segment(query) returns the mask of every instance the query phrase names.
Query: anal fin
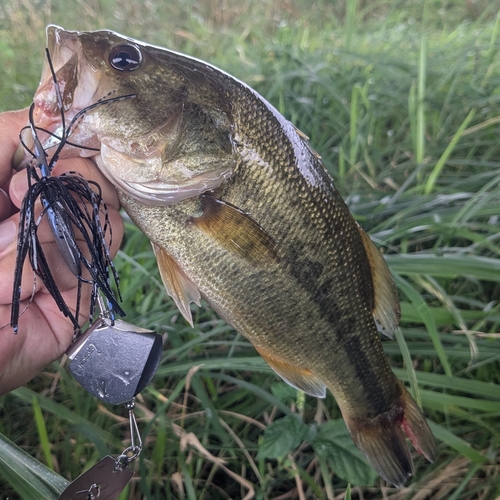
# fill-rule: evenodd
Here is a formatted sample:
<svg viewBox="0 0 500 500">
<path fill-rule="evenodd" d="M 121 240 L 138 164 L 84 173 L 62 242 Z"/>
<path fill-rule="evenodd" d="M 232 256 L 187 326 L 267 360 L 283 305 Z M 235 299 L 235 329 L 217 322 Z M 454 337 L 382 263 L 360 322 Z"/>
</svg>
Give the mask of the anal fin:
<svg viewBox="0 0 500 500">
<path fill-rule="evenodd" d="M 274 241 L 259 224 L 246 213 L 233 205 L 208 194 L 201 195 L 202 216 L 191 218 L 189 221 L 211 237 L 227 250 L 237 254 L 254 264 L 261 264 L 277 262 L 279 260 L 278 249 Z"/>
<path fill-rule="evenodd" d="M 436 455 L 436 443 L 433 435 L 421 410 L 400 381 L 400 383 L 403 388 L 404 414 L 403 421 L 401 425 L 403 430 L 410 440 L 415 449 L 429 461 L 434 462 Z"/>
<path fill-rule="evenodd" d="M 259 353 L 274 371 L 286 382 L 290 385 L 314 397 L 323 398 L 326 396 L 326 387 L 324 383 L 313 374 L 310 370 L 296 366 L 271 353 L 267 350 L 263 348 L 256 348 Z"/>
<path fill-rule="evenodd" d="M 185 274 L 174 259 L 164 250 L 159 246 L 153 243 L 152 245 L 157 261 L 161 277 L 167 292 L 173 299 L 184 318 L 193 326 L 193 321 L 190 307 L 190 303 L 194 302 L 199 306 L 201 296 L 197 287 Z"/>
<path fill-rule="evenodd" d="M 399 324 L 400 316 L 400 307 L 397 289 L 392 277 L 389 269 L 381 253 L 373 243 L 367 233 L 358 227 L 370 265 L 374 290 L 374 301 L 373 316 L 378 329 L 381 332 L 392 339 L 393 335 Z"/>
</svg>

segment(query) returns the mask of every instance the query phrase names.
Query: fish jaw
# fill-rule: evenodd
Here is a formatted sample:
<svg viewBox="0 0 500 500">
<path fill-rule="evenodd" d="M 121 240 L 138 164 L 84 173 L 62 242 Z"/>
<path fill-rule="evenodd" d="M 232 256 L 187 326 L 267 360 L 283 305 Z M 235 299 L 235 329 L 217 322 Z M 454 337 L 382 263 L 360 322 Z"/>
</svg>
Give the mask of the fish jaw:
<svg viewBox="0 0 500 500">
<path fill-rule="evenodd" d="M 47 49 L 54 73 L 53 75 L 48 58 L 45 61 L 39 86 L 34 97 L 34 124 L 40 132 L 40 139 L 44 147 L 48 152 L 58 146 L 61 138 L 65 133 L 64 127 L 71 145 L 67 144 L 60 153 L 61 158 L 78 156 L 87 157 L 92 156 L 97 153 L 89 148 L 98 149 L 99 141 L 95 132 L 91 112 L 85 114 L 75 123 L 69 127 L 75 117 L 83 110 L 95 102 L 106 93 L 100 74 L 93 71 L 83 55 L 77 32 L 69 32 L 52 25 L 47 27 Z M 56 81 L 59 90 L 60 100 L 56 91 Z M 64 121 L 61 115 L 61 106 L 64 114 Z"/>
</svg>

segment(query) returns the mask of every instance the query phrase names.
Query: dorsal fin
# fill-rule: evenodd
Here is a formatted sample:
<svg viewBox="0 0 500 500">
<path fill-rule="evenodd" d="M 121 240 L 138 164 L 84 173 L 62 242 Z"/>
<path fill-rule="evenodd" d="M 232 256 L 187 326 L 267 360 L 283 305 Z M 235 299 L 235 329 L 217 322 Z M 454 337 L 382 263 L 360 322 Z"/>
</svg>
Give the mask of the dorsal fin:
<svg viewBox="0 0 500 500">
<path fill-rule="evenodd" d="M 197 287 L 185 274 L 174 259 L 164 250 L 156 244 L 152 243 L 153 248 L 157 261 L 161 277 L 167 292 L 173 299 L 184 318 L 193 326 L 192 313 L 191 315 L 190 303 L 194 302 L 199 306 L 201 296 Z"/>
<path fill-rule="evenodd" d="M 400 307 L 397 289 L 392 277 L 389 269 L 381 253 L 375 246 L 368 235 L 358 226 L 370 265 L 374 290 L 374 303 L 373 316 L 378 329 L 381 332 L 392 339 L 395 331 L 398 327 L 400 318 Z"/>
<path fill-rule="evenodd" d="M 309 137 L 299 129 L 292 124 L 297 134 L 303 139 L 304 143 L 313 156 L 314 156 L 319 160 L 321 160 L 321 155 L 318 154 L 313 148 L 310 144 L 309 139 Z"/>
<path fill-rule="evenodd" d="M 286 382 L 292 386 L 314 397 L 323 398 L 326 396 L 326 385 L 309 370 L 304 368 L 298 367 L 279 357 L 264 348 L 255 347 L 256 349 L 263 358 L 276 373 Z"/>
<path fill-rule="evenodd" d="M 218 242 L 225 249 L 240 255 L 254 264 L 262 264 L 279 261 L 277 246 L 273 239 L 266 233 L 264 229 L 247 214 L 238 208 L 209 194 L 201 195 L 202 216 L 190 219 L 189 221 Z"/>
</svg>

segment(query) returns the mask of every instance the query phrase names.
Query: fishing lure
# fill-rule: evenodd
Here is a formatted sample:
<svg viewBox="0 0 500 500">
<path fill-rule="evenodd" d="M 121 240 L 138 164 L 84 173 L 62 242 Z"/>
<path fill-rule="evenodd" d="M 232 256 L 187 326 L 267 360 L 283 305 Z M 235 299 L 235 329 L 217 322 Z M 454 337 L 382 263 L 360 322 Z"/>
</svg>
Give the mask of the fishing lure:
<svg viewBox="0 0 500 500">
<path fill-rule="evenodd" d="M 93 318 L 98 297 L 101 292 L 107 300 L 107 313 L 113 321 L 115 314 L 126 315 L 118 303 L 120 296 L 118 276 L 109 252 L 112 239 L 112 232 L 100 186 L 95 182 L 86 180 L 75 171 L 58 176 L 51 175 L 63 148 L 68 145 L 80 147 L 69 140 L 81 117 L 96 107 L 135 97 L 134 94 L 105 98 L 83 109 L 66 126 L 62 97 L 48 50 L 47 57 L 52 76 L 62 123 L 59 135 L 34 125 L 34 103 L 29 110 L 29 125 L 22 130 L 20 136 L 21 143 L 32 158 L 26 168 L 28 180 L 28 190 L 21 204 L 17 255 L 15 269 L 11 316 L 11 325 L 17 334 L 20 311 L 21 285 L 24 261 L 28 258 L 36 276 L 41 279 L 62 313 L 72 321 L 76 338 L 81 334 L 79 319 L 81 309 L 82 289 L 85 284 L 91 286 L 89 319 Z M 77 277 L 77 297 L 74 313 L 64 299 L 57 285 L 38 237 L 38 229 L 44 217 L 48 220 L 60 253 L 69 269 Z M 45 144 L 56 148 L 50 158 L 37 135 L 44 131 L 52 137 Z M 34 145 L 32 151 L 23 140 L 23 133 L 27 128 L 31 133 Z M 37 201 L 41 202 L 42 210 L 37 217 L 35 208 Z M 117 295 L 112 289 L 110 275 L 116 285 Z M 76 242 L 75 229 L 80 235 L 81 243 Z M 86 270 L 90 277 L 83 276 Z M 109 236 L 109 245 L 105 240 Z"/>
</svg>

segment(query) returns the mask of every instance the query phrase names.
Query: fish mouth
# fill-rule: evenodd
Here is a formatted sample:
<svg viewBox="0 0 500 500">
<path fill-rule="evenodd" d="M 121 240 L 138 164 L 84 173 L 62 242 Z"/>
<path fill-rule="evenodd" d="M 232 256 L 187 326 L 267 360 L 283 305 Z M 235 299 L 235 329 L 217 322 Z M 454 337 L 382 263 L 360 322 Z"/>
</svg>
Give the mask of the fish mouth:
<svg viewBox="0 0 500 500">
<path fill-rule="evenodd" d="M 98 153 L 100 148 L 100 143 L 95 133 L 89 133 L 84 126 L 82 130 L 79 123 L 73 123 L 74 118 L 78 116 L 81 110 L 76 108 L 71 108 L 68 112 L 64 112 L 64 120 L 60 114 L 55 116 L 53 114 L 45 113 L 42 109 L 35 107 L 33 115 L 33 124 L 35 128 L 37 136 L 43 148 L 49 155 L 59 147 L 62 142 L 63 146 L 58 155 L 59 158 L 66 158 L 78 156 L 83 157 L 89 157 Z M 31 129 L 27 128 L 22 133 L 22 138 L 26 144 L 33 142 Z"/>
<path fill-rule="evenodd" d="M 79 156 L 86 157 L 95 155 L 101 147 L 95 133 L 85 124 L 84 116 L 73 124 L 73 120 L 89 106 L 95 102 L 100 82 L 99 76 L 90 66 L 83 54 L 81 43 L 78 39 L 78 32 L 70 32 L 51 24 L 46 31 L 46 50 L 47 56 L 44 63 L 41 79 L 33 100 L 34 107 L 32 124 L 43 148 L 49 154 L 57 149 L 62 140 L 64 145 L 57 157 L 63 158 Z M 34 141 L 31 128 L 27 127 L 21 134 L 21 140 L 28 149 L 32 150 Z M 19 168 L 32 158 L 27 152 Z"/>
<path fill-rule="evenodd" d="M 66 120 L 72 118 L 80 109 L 89 104 L 96 89 L 92 88 L 86 91 L 84 96 L 80 96 L 81 91 L 79 87 L 83 71 L 79 70 L 81 47 L 75 33 L 67 32 L 56 26 L 48 26 L 46 33 L 47 46 L 46 51 L 46 57 L 42 71 L 41 79 L 33 100 L 35 107 L 34 120 L 36 126 L 53 132 L 63 121 L 63 113 Z"/>
<path fill-rule="evenodd" d="M 89 157 L 98 153 L 100 144 L 95 135 L 85 137 L 85 145 L 77 143 L 80 142 L 72 134 L 68 134 L 68 124 L 78 112 L 65 114 L 65 121 L 64 125 L 61 116 L 55 116 L 45 113 L 38 108 L 34 107 L 32 119 L 20 132 L 20 142 L 12 160 L 12 167 L 17 171 L 22 171 L 33 160 L 35 152 L 35 137 L 47 155 L 47 161 L 51 163 L 51 158 L 55 153 L 60 145 L 63 144 L 57 156 L 58 158 L 83 157 Z"/>
</svg>

